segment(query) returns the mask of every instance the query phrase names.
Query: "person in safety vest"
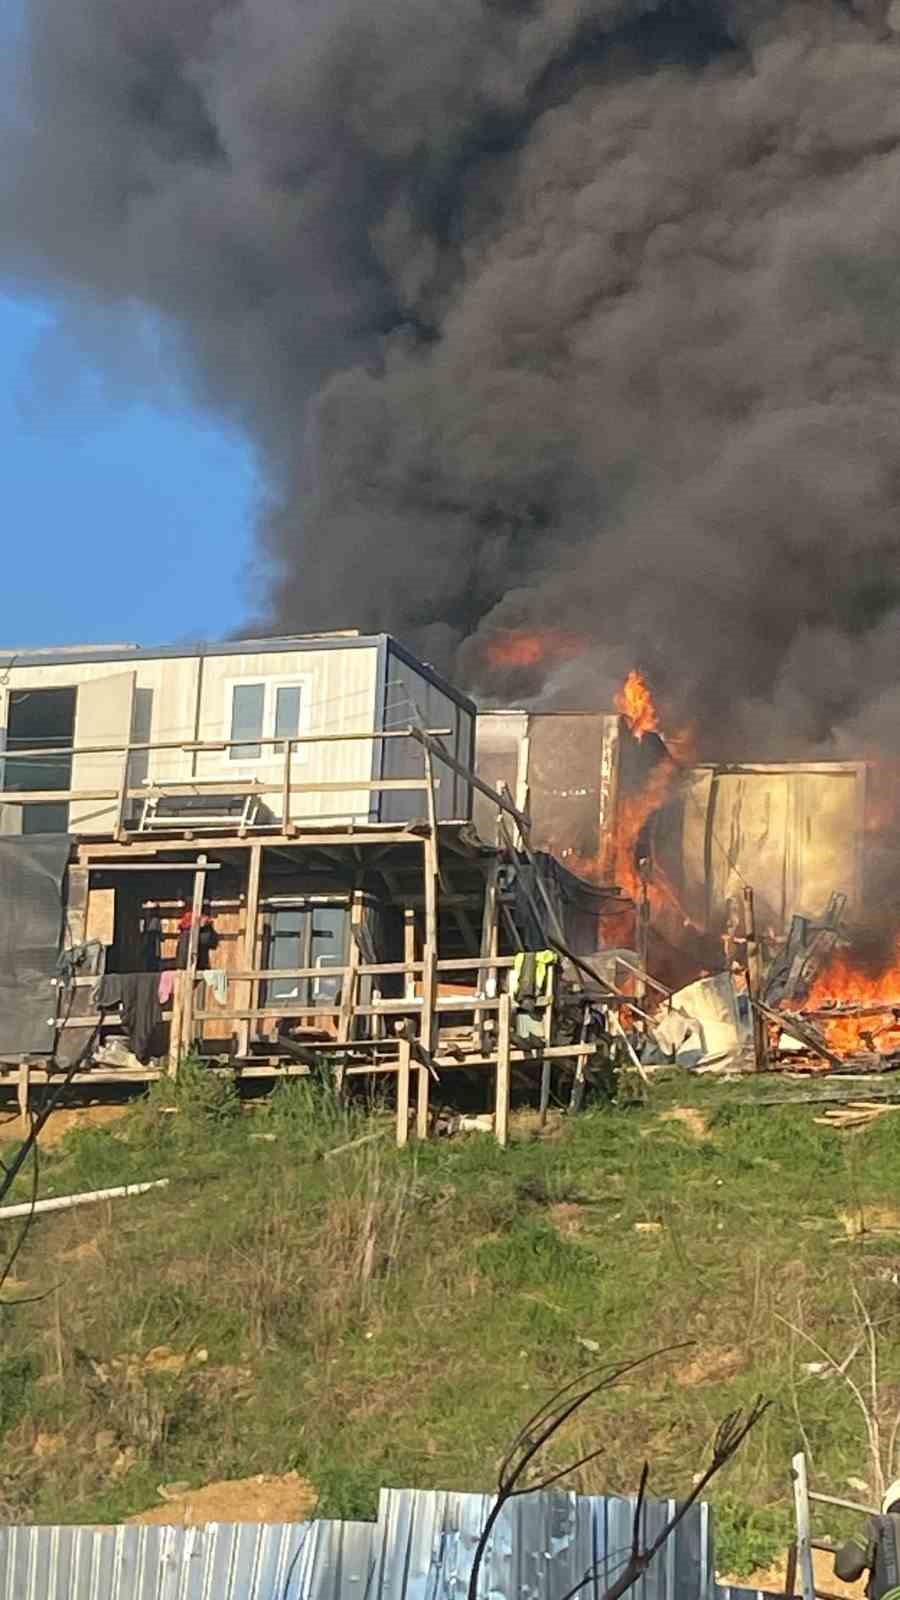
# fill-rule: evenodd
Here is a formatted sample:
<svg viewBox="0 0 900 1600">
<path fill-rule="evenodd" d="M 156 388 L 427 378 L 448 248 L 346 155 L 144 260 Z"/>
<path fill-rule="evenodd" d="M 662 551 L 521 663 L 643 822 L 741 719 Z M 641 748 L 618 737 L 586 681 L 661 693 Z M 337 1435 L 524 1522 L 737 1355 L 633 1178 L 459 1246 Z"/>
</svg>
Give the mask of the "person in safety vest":
<svg viewBox="0 0 900 1600">
<path fill-rule="evenodd" d="M 868 1571 L 869 1577 L 866 1588 L 867 1600 L 900 1600 L 900 1480 L 896 1480 L 888 1489 L 883 1499 L 881 1515 L 869 1517 L 864 1537 L 848 1540 L 835 1552 L 834 1567 L 835 1574 L 842 1582 L 855 1583 Z"/>
</svg>

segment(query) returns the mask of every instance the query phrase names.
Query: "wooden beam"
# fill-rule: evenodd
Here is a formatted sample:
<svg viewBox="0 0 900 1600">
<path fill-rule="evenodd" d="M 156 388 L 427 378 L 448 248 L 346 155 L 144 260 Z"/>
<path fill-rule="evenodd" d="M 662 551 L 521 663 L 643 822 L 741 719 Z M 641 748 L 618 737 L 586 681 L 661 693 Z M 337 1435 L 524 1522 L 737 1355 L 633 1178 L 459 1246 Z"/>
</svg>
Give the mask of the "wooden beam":
<svg viewBox="0 0 900 1600">
<path fill-rule="evenodd" d="M 751 1018 L 753 1033 L 754 1057 L 756 1071 L 763 1072 L 768 1069 L 768 1027 L 765 1017 L 759 1009 L 759 1003 L 762 998 L 762 961 L 757 935 L 753 888 L 745 883 L 743 890 L 744 919 L 746 942 L 746 969 L 748 992 L 751 1003 Z"/>
<path fill-rule="evenodd" d="M 251 972 L 257 967 L 258 926 L 263 847 L 259 842 L 251 846 L 246 892 L 243 955 L 246 968 Z M 249 1054 L 251 1028 L 249 1020 L 245 1020 L 239 1025 L 237 1040 L 238 1055 L 245 1056 Z M 252 977 L 245 984 L 240 998 L 251 1011 L 256 1007 L 258 998 L 258 981 Z"/>
<path fill-rule="evenodd" d="M 406 968 L 404 983 L 404 995 L 407 1000 L 413 999 L 415 995 L 415 974 L 413 967 L 416 957 L 416 918 L 414 909 L 407 906 L 404 910 L 404 961 Z"/>
<path fill-rule="evenodd" d="M 190 1051 L 193 1041 L 194 999 L 194 988 L 196 980 L 200 924 L 205 897 L 206 879 L 206 856 L 198 856 L 198 870 L 193 881 L 192 920 L 190 929 L 184 980 L 184 989 L 179 1057 L 185 1051 Z"/>
<path fill-rule="evenodd" d="M 429 834 L 423 841 L 425 890 L 425 920 L 423 954 L 422 1001 L 420 1032 L 420 1042 L 428 1055 L 432 1054 L 434 1043 L 433 1035 L 436 992 L 436 964 L 438 957 L 438 886 L 435 839 Z"/>
<path fill-rule="evenodd" d="M 390 824 L 369 824 L 359 825 L 365 829 L 364 833 L 351 824 L 339 832 L 306 832 L 288 835 L 256 829 L 253 836 L 205 834 L 202 843 L 194 848 L 234 851 L 249 850 L 254 842 L 262 842 L 266 847 L 291 852 L 329 844 L 346 848 L 372 846 L 419 844 L 421 833 L 412 830 L 400 831 Z M 114 860 L 146 856 L 151 859 L 170 852 L 182 853 L 193 848 L 182 829 L 179 837 L 160 837 L 143 834 L 128 835 L 128 843 L 112 841 L 97 843 L 79 842 L 79 863 L 95 865 L 106 859 Z M 7 797 L 6 791 L 0 791 L 5 804 Z"/>
<path fill-rule="evenodd" d="M 416 1121 L 416 1133 L 417 1139 L 423 1141 L 428 1138 L 429 1128 L 429 1105 L 430 1073 L 427 1065 L 423 1061 L 418 1067 Z"/>
<path fill-rule="evenodd" d="M 352 894 L 350 917 L 350 943 L 347 966 L 342 980 L 338 1018 L 338 1043 L 345 1043 L 350 1040 L 356 1004 L 359 971 L 361 960 L 359 946 L 355 935 L 361 926 L 364 918 L 364 900 L 360 891 L 356 888 Z"/>
<path fill-rule="evenodd" d="M 180 1059 L 185 985 L 185 973 L 177 970 L 174 975 L 174 980 L 169 1035 L 169 1048 L 167 1066 L 167 1072 L 170 1077 L 176 1078 Z"/>
<path fill-rule="evenodd" d="M 511 1077 L 510 1066 L 510 1036 L 511 1002 L 509 994 L 505 993 L 500 997 L 501 1001 L 498 1020 L 498 1036 L 497 1065 L 495 1085 L 495 1136 L 499 1144 L 504 1147 L 508 1144 L 509 1132 L 510 1088 Z"/>
<path fill-rule="evenodd" d="M 408 1141 L 409 1131 L 410 1083 L 410 1065 L 411 1049 L 409 1039 L 400 1039 L 399 1046 L 397 1081 L 396 1142 L 398 1147 L 405 1147 Z"/>
</svg>

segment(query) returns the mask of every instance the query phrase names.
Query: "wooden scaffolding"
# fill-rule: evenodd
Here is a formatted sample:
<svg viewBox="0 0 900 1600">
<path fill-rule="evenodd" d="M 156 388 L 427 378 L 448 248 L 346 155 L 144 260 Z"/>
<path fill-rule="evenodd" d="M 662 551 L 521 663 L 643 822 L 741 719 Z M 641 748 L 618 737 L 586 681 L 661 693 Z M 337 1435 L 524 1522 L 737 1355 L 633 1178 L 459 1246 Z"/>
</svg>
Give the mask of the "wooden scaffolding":
<svg viewBox="0 0 900 1600">
<path fill-rule="evenodd" d="M 107 836 L 75 839 L 67 887 L 67 935 L 72 946 L 119 940 L 118 968 L 127 972 L 137 910 L 151 902 L 171 913 L 186 906 L 192 915 L 184 967 L 172 974 L 170 996 L 162 1014 L 169 1038 L 156 1062 L 112 1067 L 97 1060 L 74 1073 L 77 1082 L 142 1083 L 176 1073 L 187 1055 L 201 1052 L 212 1071 L 228 1071 L 243 1079 L 328 1073 L 341 1093 L 354 1077 L 388 1076 L 395 1081 L 397 1143 L 428 1135 L 437 1086 L 447 1072 L 473 1069 L 493 1075 L 494 1133 L 501 1144 L 507 1143 L 512 1072 L 525 1071 L 540 1088 L 541 1111 L 546 1115 L 553 1063 L 569 1061 L 581 1077 L 597 1046 L 554 1042 L 554 969 L 521 1034 L 507 980 L 520 941 L 503 880 L 512 862 L 530 868 L 526 892 L 532 919 L 548 943 L 564 946 L 564 927 L 529 842 L 529 817 L 504 790 L 493 791 L 445 747 L 442 731 L 410 727 L 400 730 L 278 739 L 281 768 L 274 809 L 272 779 L 132 786 L 128 776 L 133 755 L 177 747 L 150 744 L 120 748 L 122 776 L 116 790 L 51 792 L 54 801 L 116 801 L 116 824 Z M 298 745 L 403 738 L 418 755 L 419 774 L 351 784 L 375 792 L 405 791 L 418 797 L 415 816 L 403 824 L 348 820 L 312 825 L 299 815 L 305 794 L 348 790 L 347 780 L 298 781 L 295 764 Z M 264 907 L 280 894 L 289 897 L 339 894 L 347 909 L 349 936 L 342 961 L 327 966 L 331 995 L 285 1000 L 277 986 L 322 984 L 323 966 L 274 967 L 267 958 Z M 57 982 L 56 1051 L 51 1061 L 35 1057 L 0 1063 L 0 1085 L 16 1083 L 24 1115 L 32 1083 L 52 1080 L 75 1059 L 79 1042 L 115 1019 L 92 1008 L 93 975 Z M 141 827 L 148 803 L 199 794 L 270 802 L 264 821 L 255 821 L 244 805 L 237 823 L 200 817 Z M 450 771 L 489 800 L 496 812 L 495 838 L 487 843 L 476 835 L 467 816 L 446 823 L 438 820 L 439 773 Z M 198 929 L 207 904 L 226 935 L 214 987 L 199 968 Z M 114 929 L 116 897 L 131 908 L 131 941 Z M 43 797 L 32 790 L 19 797 L 3 791 L 3 802 L 34 804 Z M 370 928 L 378 916 L 390 929 L 379 950 Z M 189 748 L 228 752 L 234 741 Z M 113 753 L 113 746 L 91 746 L 91 753 Z"/>
</svg>

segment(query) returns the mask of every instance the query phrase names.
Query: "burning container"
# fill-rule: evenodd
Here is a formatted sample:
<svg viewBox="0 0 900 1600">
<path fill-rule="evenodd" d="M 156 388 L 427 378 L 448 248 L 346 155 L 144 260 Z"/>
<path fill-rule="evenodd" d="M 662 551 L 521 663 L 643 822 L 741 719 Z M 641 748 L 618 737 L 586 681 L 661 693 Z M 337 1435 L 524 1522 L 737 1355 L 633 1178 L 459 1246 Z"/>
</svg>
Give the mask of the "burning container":
<svg viewBox="0 0 900 1600">
<path fill-rule="evenodd" d="M 628 716 L 612 713 L 551 713 L 501 710 L 479 713 L 475 738 L 478 775 L 493 787 L 504 781 L 517 804 L 532 816 L 532 846 L 552 853 L 572 870 L 639 896 L 638 860 L 647 857 L 657 888 L 656 911 L 711 933 L 720 934 L 746 881 L 754 887 L 759 924 L 777 936 L 786 935 L 793 912 L 821 913 L 834 890 L 847 894 L 849 915 L 861 908 L 866 774 L 865 763 L 804 763 L 712 765 L 679 765 L 653 728 L 638 736 Z M 494 808 L 476 795 L 474 817 L 482 832 L 493 825 Z"/>
<path fill-rule="evenodd" d="M 683 910 L 698 926 L 718 932 L 725 926 L 731 906 L 740 901 L 744 882 L 753 886 L 759 928 L 780 937 L 787 934 L 793 914 L 820 915 L 835 891 L 846 894 L 848 916 L 861 910 L 866 769 L 863 763 L 786 763 L 691 767 L 684 772 L 673 795 L 652 821 L 652 854 L 677 889 Z"/>
</svg>

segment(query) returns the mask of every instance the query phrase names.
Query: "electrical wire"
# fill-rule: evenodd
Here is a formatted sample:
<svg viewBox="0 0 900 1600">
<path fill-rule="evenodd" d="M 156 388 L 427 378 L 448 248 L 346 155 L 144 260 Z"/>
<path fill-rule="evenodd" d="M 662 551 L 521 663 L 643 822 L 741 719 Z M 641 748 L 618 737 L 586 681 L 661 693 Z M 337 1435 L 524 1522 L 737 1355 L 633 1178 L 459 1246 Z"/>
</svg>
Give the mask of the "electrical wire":
<svg viewBox="0 0 900 1600">
<path fill-rule="evenodd" d="M 62 1080 L 49 1093 L 49 1076 L 38 1113 L 29 1117 L 29 1131 L 10 1163 L 0 1163 L 0 1205 L 29 1158 L 33 1154 L 33 1173 L 30 1207 L 14 1245 L 0 1271 L 0 1290 L 1 1292 L 23 1247 L 34 1220 L 39 1180 L 39 1138 L 50 1116 L 59 1105 L 81 1067 L 92 1054 L 102 1026 L 102 1018 L 94 1026 L 88 1039 L 78 1054 L 65 1070 Z M 57 1026 L 57 1034 L 70 1018 L 76 990 L 74 984 L 70 988 L 69 1004 L 63 1023 Z M 55 1052 L 48 1060 L 48 1074 L 51 1067 L 58 1064 Z M 23 1303 L 0 1300 L 0 1309 Z"/>
</svg>

